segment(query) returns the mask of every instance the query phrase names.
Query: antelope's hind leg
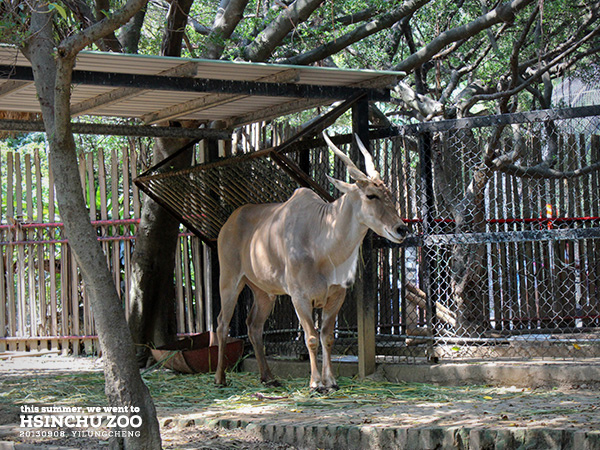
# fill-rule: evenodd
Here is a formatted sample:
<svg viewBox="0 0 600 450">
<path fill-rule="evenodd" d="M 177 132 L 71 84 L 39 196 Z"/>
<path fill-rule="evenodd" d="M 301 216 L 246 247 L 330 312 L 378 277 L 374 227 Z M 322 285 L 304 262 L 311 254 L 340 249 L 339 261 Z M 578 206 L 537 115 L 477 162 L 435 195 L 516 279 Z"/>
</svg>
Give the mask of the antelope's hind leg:
<svg viewBox="0 0 600 450">
<path fill-rule="evenodd" d="M 261 382 L 270 386 L 279 386 L 280 384 L 272 374 L 266 359 L 263 337 L 263 333 L 264 325 L 273 308 L 277 296 L 269 294 L 253 285 L 249 284 L 252 290 L 254 299 L 246 321 L 248 328 L 248 337 L 253 346 L 259 370 Z"/>
<path fill-rule="evenodd" d="M 339 389 L 335 379 L 331 365 L 331 354 L 334 342 L 334 331 L 337 315 L 345 299 L 346 289 L 339 286 L 335 286 L 330 294 L 327 302 L 322 312 L 321 341 L 323 357 L 322 368 L 322 375 L 323 391 L 326 392 Z"/>
<path fill-rule="evenodd" d="M 242 280 L 235 280 L 227 279 L 221 271 L 220 289 L 221 303 L 221 310 L 218 317 L 217 337 L 218 341 L 218 362 L 215 377 L 215 384 L 224 386 L 227 385 L 225 371 L 225 358 L 227 338 L 229 333 L 229 325 L 239 296 L 245 284 Z"/>
</svg>

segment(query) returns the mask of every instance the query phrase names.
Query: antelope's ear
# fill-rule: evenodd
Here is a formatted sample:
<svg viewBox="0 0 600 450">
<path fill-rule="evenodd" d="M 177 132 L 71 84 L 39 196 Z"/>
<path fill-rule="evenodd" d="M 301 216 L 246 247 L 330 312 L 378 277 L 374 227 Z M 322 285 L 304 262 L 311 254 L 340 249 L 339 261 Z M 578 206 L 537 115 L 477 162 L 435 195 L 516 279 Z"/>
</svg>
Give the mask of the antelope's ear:
<svg viewBox="0 0 600 450">
<path fill-rule="evenodd" d="M 354 184 L 343 182 L 345 181 L 338 180 L 333 178 L 328 175 L 326 175 L 328 180 L 342 193 L 346 193 L 353 189 L 354 185 Z"/>
</svg>

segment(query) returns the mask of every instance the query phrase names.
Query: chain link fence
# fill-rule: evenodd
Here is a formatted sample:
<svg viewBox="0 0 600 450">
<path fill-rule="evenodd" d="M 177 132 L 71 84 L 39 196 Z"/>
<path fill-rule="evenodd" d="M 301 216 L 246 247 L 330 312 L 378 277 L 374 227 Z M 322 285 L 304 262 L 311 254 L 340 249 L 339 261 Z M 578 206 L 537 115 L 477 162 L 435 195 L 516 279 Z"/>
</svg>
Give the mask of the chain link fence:
<svg viewBox="0 0 600 450">
<path fill-rule="evenodd" d="M 600 356 L 600 120 L 600 106 L 516 114 L 413 125 L 398 129 L 393 137 L 373 140 L 370 145 L 383 178 L 396 194 L 403 214 L 411 228 L 411 236 L 401 247 L 374 236 L 372 254 L 362 256 L 362 265 L 374 265 L 376 284 L 371 290 L 377 305 L 377 352 L 380 358 L 410 361 L 465 358 L 579 358 Z M 266 325 L 266 345 L 270 354 L 303 355 L 307 351 L 290 301 L 280 300 Z M 295 161 L 321 186 L 337 197 L 324 175 L 347 179 L 344 166 L 323 147 L 295 154 Z M 356 356 L 356 303 L 351 289 L 338 318 L 335 353 Z M 347 143 L 341 146 L 357 162 L 358 156 Z"/>
</svg>

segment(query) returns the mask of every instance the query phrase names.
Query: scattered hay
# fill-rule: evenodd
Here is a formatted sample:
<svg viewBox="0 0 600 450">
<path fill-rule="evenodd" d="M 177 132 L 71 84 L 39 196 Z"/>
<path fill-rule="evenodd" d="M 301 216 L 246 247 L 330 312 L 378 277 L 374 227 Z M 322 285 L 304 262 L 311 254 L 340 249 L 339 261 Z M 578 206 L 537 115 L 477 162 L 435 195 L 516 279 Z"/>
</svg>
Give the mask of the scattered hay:
<svg viewBox="0 0 600 450">
<path fill-rule="evenodd" d="M 143 375 L 157 407 L 165 409 L 205 409 L 211 407 L 233 409 L 264 404 L 276 404 L 288 408 L 341 409 L 355 408 L 362 405 L 377 405 L 392 401 L 397 402 L 418 403 L 483 402 L 491 400 L 513 398 L 520 396 L 545 396 L 549 398 L 559 393 L 552 391 L 537 391 L 477 386 L 437 386 L 421 383 L 392 383 L 341 377 L 337 380 L 341 389 L 327 394 L 312 393 L 305 378 L 284 380 L 283 386 L 273 388 L 262 385 L 255 374 L 245 373 L 232 373 L 228 374 L 229 384 L 226 388 L 213 385 L 213 374 L 180 374 L 164 370 L 156 370 Z M 99 406 L 106 405 L 103 374 L 99 372 L 59 375 L 41 375 L 0 377 L 0 408 L 4 405 L 36 404 L 78 406 Z"/>
</svg>

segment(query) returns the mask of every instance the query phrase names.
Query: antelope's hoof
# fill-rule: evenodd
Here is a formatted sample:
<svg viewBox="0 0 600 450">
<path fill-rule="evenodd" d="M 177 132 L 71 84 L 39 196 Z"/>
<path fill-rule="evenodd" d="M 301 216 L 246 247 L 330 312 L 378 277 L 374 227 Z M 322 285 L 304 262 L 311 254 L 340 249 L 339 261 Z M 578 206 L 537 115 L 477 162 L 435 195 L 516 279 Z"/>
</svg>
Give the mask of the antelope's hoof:
<svg viewBox="0 0 600 450">
<path fill-rule="evenodd" d="M 264 386 L 269 387 L 282 387 L 282 383 L 280 382 L 276 379 L 271 379 L 267 380 L 261 380 Z"/>
<path fill-rule="evenodd" d="M 310 392 L 316 394 L 326 395 L 336 391 L 339 390 L 339 386 L 336 384 L 333 385 L 328 387 L 324 386 L 314 387 L 310 389 Z"/>
<path fill-rule="evenodd" d="M 225 387 L 227 386 L 227 382 L 226 378 L 215 378 L 214 384 L 218 387 Z"/>
</svg>

